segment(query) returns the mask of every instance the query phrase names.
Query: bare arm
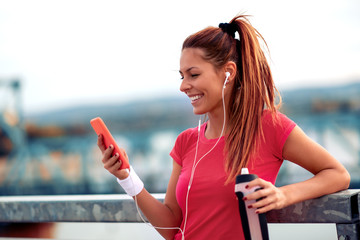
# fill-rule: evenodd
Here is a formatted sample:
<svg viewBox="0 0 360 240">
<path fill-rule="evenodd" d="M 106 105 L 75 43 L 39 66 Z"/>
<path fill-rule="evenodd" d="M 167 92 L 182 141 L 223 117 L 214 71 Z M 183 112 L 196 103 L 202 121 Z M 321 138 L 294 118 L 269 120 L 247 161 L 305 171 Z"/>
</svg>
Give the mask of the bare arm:
<svg viewBox="0 0 360 240">
<path fill-rule="evenodd" d="M 284 158 L 301 166 L 314 174 L 314 177 L 306 181 L 282 187 L 288 198 L 288 205 L 311 198 L 315 198 L 324 195 L 343 190 L 348 188 L 350 181 L 350 175 L 340 162 L 339 162 L 321 146 L 306 136 L 304 132 L 297 126 L 290 135 L 288 140 L 285 144 L 283 152 Z"/>
<path fill-rule="evenodd" d="M 180 225 L 182 220 L 182 213 L 180 208 L 177 202 L 175 192 L 177 181 L 181 170 L 181 166 L 174 161 L 173 164 L 173 168 L 171 176 L 169 182 L 165 198 L 163 203 L 157 200 L 154 201 L 152 195 L 148 193 L 145 189 L 139 194 L 137 195 L 135 200 L 137 201 L 138 205 L 144 214 L 150 222 L 154 227 L 160 227 L 155 229 L 166 239 L 173 239 L 175 235 L 179 230 Z M 162 228 L 175 228 L 173 229 L 160 229 Z"/>
<path fill-rule="evenodd" d="M 159 233 L 166 239 L 173 239 L 179 228 L 182 220 L 182 215 L 181 210 L 177 202 L 175 193 L 177 181 L 181 171 L 181 166 L 174 161 L 173 162 L 173 168 L 165 198 L 164 203 L 163 203 L 156 199 L 144 188 L 134 199 L 143 213 L 152 225 L 156 227 L 167 228 L 175 228 L 173 229 L 162 229 L 156 228 Z M 102 136 L 99 136 L 98 141 L 98 145 L 103 154 L 102 161 L 105 169 L 107 169 L 111 174 L 120 179 L 124 179 L 128 176 L 128 172 L 125 170 L 119 170 L 122 163 L 117 155 L 111 157 L 113 146 L 106 149 L 103 143 Z M 125 151 L 121 149 L 125 154 L 123 154 L 127 157 Z"/>
<path fill-rule="evenodd" d="M 322 147 L 311 139 L 297 126 L 296 126 L 290 134 L 283 148 L 283 157 L 288 160 L 306 169 L 315 175 L 313 177 L 305 181 L 276 188 L 270 183 L 260 179 L 252 181 L 248 186 L 251 187 L 258 185 L 265 188 L 248 196 L 248 199 L 257 199 L 261 197 L 265 197 L 264 199 L 252 205 L 255 208 L 259 208 L 258 211 L 260 213 L 268 211 L 272 209 L 279 209 L 295 203 L 335 192 L 348 188 L 350 181 L 350 176 L 346 169 L 332 156 Z"/>
</svg>

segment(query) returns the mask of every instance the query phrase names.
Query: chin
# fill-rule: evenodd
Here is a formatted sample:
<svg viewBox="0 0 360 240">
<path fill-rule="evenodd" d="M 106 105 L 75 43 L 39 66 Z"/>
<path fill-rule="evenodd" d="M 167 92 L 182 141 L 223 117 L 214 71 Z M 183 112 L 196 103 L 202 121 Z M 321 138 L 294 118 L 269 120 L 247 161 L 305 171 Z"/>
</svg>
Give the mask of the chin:
<svg viewBox="0 0 360 240">
<path fill-rule="evenodd" d="M 193 112 L 195 115 L 202 115 L 207 113 L 207 111 L 203 111 L 199 109 L 195 109 L 194 107 Z"/>
</svg>

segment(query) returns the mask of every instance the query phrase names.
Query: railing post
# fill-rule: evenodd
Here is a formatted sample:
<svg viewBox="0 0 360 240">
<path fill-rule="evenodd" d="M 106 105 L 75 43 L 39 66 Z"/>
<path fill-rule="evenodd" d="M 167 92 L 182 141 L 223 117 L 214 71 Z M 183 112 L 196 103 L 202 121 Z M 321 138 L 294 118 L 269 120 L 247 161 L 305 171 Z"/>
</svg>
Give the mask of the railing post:
<svg viewBox="0 0 360 240">
<path fill-rule="evenodd" d="M 359 240 L 360 238 L 359 234 L 360 230 L 360 224 L 358 223 L 354 223 L 352 224 L 336 224 L 337 233 L 338 237 L 338 240 Z"/>
<path fill-rule="evenodd" d="M 338 237 L 339 240 L 356 240 L 360 239 L 360 218 L 359 214 L 360 204 L 360 191 L 357 195 L 353 196 L 352 196 L 350 205 L 351 205 L 353 217 L 353 222 L 355 223 L 342 224 L 344 223 L 337 223 L 336 225 Z"/>
</svg>

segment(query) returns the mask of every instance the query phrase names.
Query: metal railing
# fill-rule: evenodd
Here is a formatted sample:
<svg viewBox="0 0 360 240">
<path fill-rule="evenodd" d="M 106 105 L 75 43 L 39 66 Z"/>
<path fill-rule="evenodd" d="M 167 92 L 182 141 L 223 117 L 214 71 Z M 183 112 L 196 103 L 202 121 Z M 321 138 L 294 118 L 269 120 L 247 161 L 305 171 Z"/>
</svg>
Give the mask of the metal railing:
<svg viewBox="0 0 360 240">
<path fill-rule="evenodd" d="M 6 196 L 0 197 L 0 222 L 7 223 L 25 223 L 29 222 L 34 223 L 57 222 L 121 222 L 125 223 L 132 222 L 143 222 L 138 214 L 133 199 L 125 195 L 120 194 L 118 195 L 65 195 L 43 196 Z M 335 223 L 339 240 L 351 240 L 360 239 L 360 220 L 359 216 L 360 196 L 360 189 L 358 190 L 347 190 L 306 201 L 289 206 L 280 210 L 274 210 L 266 214 L 269 223 Z M 164 198 L 164 194 L 153 194 L 154 197 L 162 201 Z"/>
</svg>

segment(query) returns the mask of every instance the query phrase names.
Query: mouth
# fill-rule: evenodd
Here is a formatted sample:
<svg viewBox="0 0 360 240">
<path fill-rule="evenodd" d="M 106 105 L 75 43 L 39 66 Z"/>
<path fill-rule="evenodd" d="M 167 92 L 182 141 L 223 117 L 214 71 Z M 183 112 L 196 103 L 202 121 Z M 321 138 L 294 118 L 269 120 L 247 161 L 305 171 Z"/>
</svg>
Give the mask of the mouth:
<svg viewBox="0 0 360 240">
<path fill-rule="evenodd" d="M 195 95 L 193 96 L 189 96 L 190 99 L 192 104 L 193 104 L 203 97 L 203 95 Z"/>
</svg>

